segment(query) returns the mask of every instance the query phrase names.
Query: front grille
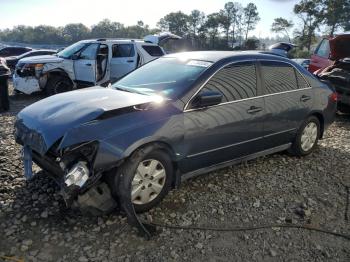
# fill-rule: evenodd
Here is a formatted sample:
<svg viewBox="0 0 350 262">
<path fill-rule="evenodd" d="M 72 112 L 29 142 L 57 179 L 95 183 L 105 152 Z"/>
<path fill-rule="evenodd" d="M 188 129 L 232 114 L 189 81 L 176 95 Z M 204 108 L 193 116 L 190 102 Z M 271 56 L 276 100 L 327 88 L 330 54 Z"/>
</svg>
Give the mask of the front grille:
<svg viewBox="0 0 350 262">
<path fill-rule="evenodd" d="M 15 138 L 17 143 L 30 146 L 31 149 L 37 152 L 42 155 L 44 155 L 47 150 L 45 142 L 41 134 L 29 128 L 25 125 L 21 119 L 17 119 L 15 125 Z"/>
</svg>

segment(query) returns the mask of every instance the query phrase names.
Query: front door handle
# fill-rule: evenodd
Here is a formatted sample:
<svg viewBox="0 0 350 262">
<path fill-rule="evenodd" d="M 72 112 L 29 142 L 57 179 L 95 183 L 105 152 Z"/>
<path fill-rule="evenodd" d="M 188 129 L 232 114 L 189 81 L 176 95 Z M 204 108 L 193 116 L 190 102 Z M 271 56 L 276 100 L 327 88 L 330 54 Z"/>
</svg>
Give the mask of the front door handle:
<svg viewBox="0 0 350 262">
<path fill-rule="evenodd" d="M 130 63 L 134 62 L 134 60 L 127 60 L 128 63 Z"/>
<path fill-rule="evenodd" d="M 262 109 L 261 107 L 251 106 L 247 111 L 247 113 L 252 114 L 254 114 L 263 110 Z"/>
<path fill-rule="evenodd" d="M 303 95 L 302 95 L 300 99 L 300 101 L 305 102 L 311 99 L 311 96 Z"/>
<path fill-rule="evenodd" d="M 88 66 L 92 66 L 92 64 L 90 63 L 88 63 L 84 65 Z"/>
</svg>

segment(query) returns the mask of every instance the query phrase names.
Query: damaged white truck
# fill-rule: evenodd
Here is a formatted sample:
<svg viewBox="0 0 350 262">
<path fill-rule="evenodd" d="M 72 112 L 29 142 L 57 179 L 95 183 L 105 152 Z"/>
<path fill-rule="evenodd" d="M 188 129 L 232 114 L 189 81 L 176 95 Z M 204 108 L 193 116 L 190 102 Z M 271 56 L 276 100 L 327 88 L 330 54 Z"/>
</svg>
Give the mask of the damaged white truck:
<svg viewBox="0 0 350 262">
<path fill-rule="evenodd" d="M 105 86 L 119 79 L 136 68 L 157 58 L 165 54 L 161 44 L 171 39 L 180 39 L 180 37 L 170 33 L 164 33 L 157 35 L 152 35 L 146 36 L 143 40 L 121 39 L 102 39 L 86 40 L 80 41 L 66 48 L 57 54 L 25 58 L 20 60 L 17 65 L 13 77 L 14 91 L 26 94 L 31 94 L 35 92 L 45 91 L 48 96 L 80 88 L 98 85 Z"/>
</svg>

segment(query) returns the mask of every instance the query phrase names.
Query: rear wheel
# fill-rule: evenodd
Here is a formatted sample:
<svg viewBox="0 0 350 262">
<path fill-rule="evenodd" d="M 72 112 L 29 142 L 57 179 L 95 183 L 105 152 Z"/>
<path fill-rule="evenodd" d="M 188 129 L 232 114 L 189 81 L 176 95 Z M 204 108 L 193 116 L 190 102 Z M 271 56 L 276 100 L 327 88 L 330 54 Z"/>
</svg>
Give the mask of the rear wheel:
<svg viewBox="0 0 350 262">
<path fill-rule="evenodd" d="M 71 80 L 68 77 L 56 75 L 52 76 L 50 76 L 47 82 L 46 88 L 46 92 L 48 96 L 49 96 L 65 92 L 70 91 L 74 88 L 73 87 Z"/>
<path fill-rule="evenodd" d="M 310 154 L 314 149 L 317 146 L 318 140 L 320 136 L 320 123 L 317 117 L 313 116 L 310 116 L 301 126 L 292 145 L 292 146 L 289 151 L 293 154 L 297 156 L 304 156 Z"/>
</svg>

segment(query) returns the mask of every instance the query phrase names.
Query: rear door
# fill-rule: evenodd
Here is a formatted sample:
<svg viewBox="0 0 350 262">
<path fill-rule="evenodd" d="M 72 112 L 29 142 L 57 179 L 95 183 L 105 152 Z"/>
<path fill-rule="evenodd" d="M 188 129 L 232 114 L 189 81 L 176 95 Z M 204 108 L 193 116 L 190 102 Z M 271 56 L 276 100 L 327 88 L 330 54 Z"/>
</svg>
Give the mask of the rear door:
<svg viewBox="0 0 350 262">
<path fill-rule="evenodd" d="M 99 44 L 95 43 L 93 43 L 89 45 L 83 50 L 82 50 L 78 58 L 79 59 L 74 60 L 74 66 L 75 76 L 76 80 L 81 81 L 88 83 L 94 84 L 96 80 L 96 57 L 99 46 Z"/>
<path fill-rule="evenodd" d="M 193 108 L 189 107 L 184 114 L 185 136 L 185 144 L 187 148 L 187 155 L 181 167 L 185 172 L 213 165 L 233 159 L 245 156 L 255 152 L 261 151 L 263 147 L 263 122 L 265 114 L 264 107 L 264 100 L 258 87 L 258 79 L 256 73 L 256 66 L 254 61 L 235 63 L 227 66 L 218 71 L 205 85 L 200 92 L 211 91 L 216 91 L 223 94 L 223 100 L 221 104 L 214 106 L 203 108 Z"/>
<path fill-rule="evenodd" d="M 264 132 L 266 147 L 270 148 L 290 143 L 294 138 L 297 131 L 301 124 L 308 116 L 312 107 L 313 100 L 312 89 L 298 70 L 288 63 L 279 61 L 261 61 L 260 66 L 264 93 L 266 116 L 264 127 Z"/>
<path fill-rule="evenodd" d="M 330 65 L 331 65 L 332 61 L 329 60 L 330 54 L 330 49 L 329 40 L 327 39 L 323 39 L 320 43 L 316 49 L 314 54 L 311 57 L 311 59 L 309 67 L 309 71 L 313 73 L 313 72 L 318 70 L 319 69 L 324 68 Z"/>
<path fill-rule="evenodd" d="M 135 49 L 135 44 L 133 43 L 126 43 L 124 44 L 114 44 L 112 47 L 112 55 L 110 67 L 111 68 L 110 72 L 110 76 L 112 82 L 120 78 L 136 68 L 137 66 L 137 53 Z"/>
</svg>

